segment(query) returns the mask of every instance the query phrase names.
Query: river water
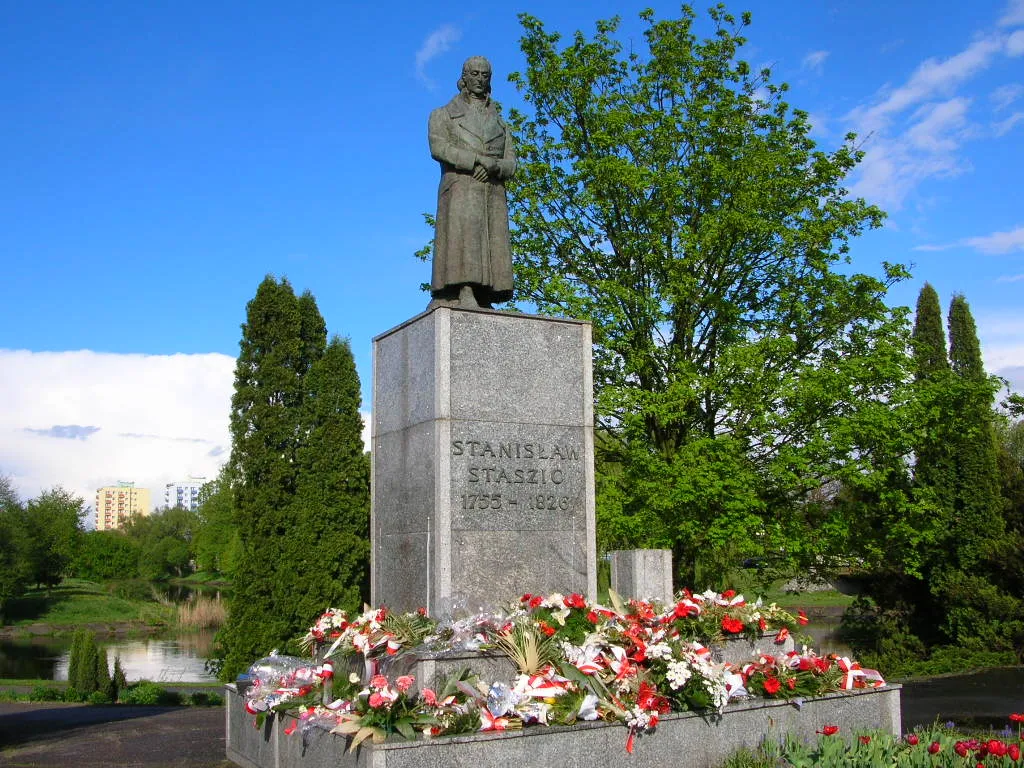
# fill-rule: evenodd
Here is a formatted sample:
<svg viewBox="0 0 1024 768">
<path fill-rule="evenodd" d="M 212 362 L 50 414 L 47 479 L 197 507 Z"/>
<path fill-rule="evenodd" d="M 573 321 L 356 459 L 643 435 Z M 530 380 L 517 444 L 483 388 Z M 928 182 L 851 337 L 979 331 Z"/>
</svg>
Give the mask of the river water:
<svg viewBox="0 0 1024 768">
<path fill-rule="evenodd" d="M 215 677 L 205 672 L 204 664 L 212 649 L 214 630 L 206 630 L 172 636 L 136 638 L 98 637 L 98 644 L 105 649 L 112 669 L 115 656 L 119 656 L 127 679 L 132 682 L 141 679 L 169 682 L 214 682 Z M 48 637 L 0 641 L 0 678 L 67 680 L 71 638 L 58 639 Z"/>
</svg>

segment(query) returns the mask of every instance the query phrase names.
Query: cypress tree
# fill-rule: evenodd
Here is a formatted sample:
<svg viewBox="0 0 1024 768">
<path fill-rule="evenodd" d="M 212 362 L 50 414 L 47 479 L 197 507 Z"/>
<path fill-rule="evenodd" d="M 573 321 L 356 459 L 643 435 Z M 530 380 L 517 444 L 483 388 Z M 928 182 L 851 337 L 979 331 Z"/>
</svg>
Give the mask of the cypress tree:
<svg viewBox="0 0 1024 768">
<path fill-rule="evenodd" d="M 73 688 L 77 688 L 80 664 L 85 634 L 85 630 L 79 629 L 74 632 L 69 658 L 68 677 L 68 685 Z"/>
<path fill-rule="evenodd" d="M 951 437 L 951 444 L 957 471 L 954 530 L 959 542 L 959 566 L 966 569 L 973 567 L 985 554 L 985 540 L 998 537 L 1003 531 L 1001 484 L 998 462 L 998 451 L 993 411 L 996 387 L 986 374 L 975 322 L 966 299 L 960 294 L 953 296 L 949 311 L 950 364 L 956 379 L 957 411 L 959 422 Z"/>
<path fill-rule="evenodd" d="M 297 298 L 288 281 L 266 277 L 248 305 L 236 367 L 231 419 L 232 446 L 231 467 L 236 522 L 242 551 L 234 578 L 235 588 L 227 623 L 218 638 L 224 658 L 223 675 L 229 678 L 248 667 L 251 662 L 286 643 L 311 621 L 315 614 L 299 615 L 296 604 L 306 577 L 320 567 L 299 544 L 306 539 L 296 499 L 299 476 L 298 457 L 311 432 L 304 404 L 309 388 L 306 378 L 311 368 L 325 353 L 327 328 L 312 296 L 307 292 Z"/>
<path fill-rule="evenodd" d="M 951 373 L 946 351 L 946 341 L 938 294 L 928 282 L 919 293 L 912 336 L 912 344 L 917 400 L 921 407 L 921 424 L 915 446 L 914 480 L 919 497 L 924 496 L 933 504 L 939 528 L 945 528 L 952 513 L 956 473 L 950 442 L 952 425 L 950 418 Z"/>
<path fill-rule="evenodd" d="M 95 674 L 96 686 L 95 690 L 105 692 L 109 697 L 111 681 L 108 657 L 105 648 L 97 647 Z"/>
<path fill-rule="evenodd" d="M 946 340 L 943 328 L 939 298 L 935 290 L 929 283 L 925 283 L 921 290 L 917 301 L 914 325 L 912 335 L 914 355 L 915 375 L 919 381 L 950 370 L 950 366 L 946 355 Z"/>
<path fill-rule="evenodd" d="M 349 342 L 334 336 L 321 359 L 314 363 L 308 375 L 304 422 L 310 427 L 309 438 L 298 454 L 299 478 L 297 501 L 303 535 L 302 545 L 315 566 L 306 576 L 296 608 L 307 622 L 329 605 L 356 611 L 368 597 L 369 533 L 369 461 L 362 440 L 363 421 L 359 411 L 361 399 L 360 383 Z"/>
</svg>

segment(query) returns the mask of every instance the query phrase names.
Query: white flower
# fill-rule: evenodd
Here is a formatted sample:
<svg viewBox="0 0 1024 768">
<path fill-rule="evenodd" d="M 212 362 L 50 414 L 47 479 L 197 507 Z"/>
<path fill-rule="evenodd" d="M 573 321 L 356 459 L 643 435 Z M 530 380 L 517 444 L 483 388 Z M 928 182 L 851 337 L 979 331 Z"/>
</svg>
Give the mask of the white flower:
<svg viewBox="0 0 1024 768">
<path fill-rule="evenodd" d="M 664 643 L 657 643 L 646 647 L 646 655 L 648 659 L 671 659 L 673 654 L 670 646 Z"/>
<path fill-rule="evenodd" d="M 692 671 L 686 663 L 682 661 L 671 661 L 668 666 L 666 677 L 672 690 L 678 690 L 685 686 L 692 675 Z"/>
</svg>

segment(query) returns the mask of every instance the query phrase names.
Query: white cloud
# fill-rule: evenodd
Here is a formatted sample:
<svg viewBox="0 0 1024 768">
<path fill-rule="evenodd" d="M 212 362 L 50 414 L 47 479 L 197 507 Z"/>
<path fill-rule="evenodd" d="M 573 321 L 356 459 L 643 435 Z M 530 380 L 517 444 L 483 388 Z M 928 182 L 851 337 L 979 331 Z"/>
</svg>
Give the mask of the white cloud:
<svg viewBox="0 0 1024 768">
<path fill-rule="evenodd" d="M 819 50 L 808 53 L 802 60 L 802 68 L 807 69 L 819 74 L 823 71 L 823 64 L 830 54 L 830 52 L 825 50 Z"/>
<path fill-rule="evenodd" d="M 1000 26 L 1011 26 L 1024 25 L 1024 0 L 1009 0 L 1006 10 L 999 21 Z"/>
<path fill-rule="evenodd" d="M 915 112 L 914 117 L 917 121 L 906 132 L 905 136 L 913 148 L 931 153 L 950 153 L 958 147 L 967 123 L 966 116 L 971 100 L 964 98 L 954 98 L 947 101 L 925 105 Z"/>
<path fill-rule="evenodd" d="M 426 66 L 431 60 L 447 51 L 461 39 L 462 34 L 460 29 L 452 24 L 444 24 L 429 34 L 415 55 L 415 68 L 417 77 L 429 87 L 433 87 L 435 83 L 426 75 Z"/>
<path fill-rule="evenodd" d="M 893 210 L 899 210 L 910 193 L 925 180 L 933 178 L 951 178 L 972 169 L 960 151 L 964 141 L 984 135 L 1001 135 L 1011 129 L 1016 121 L 1011 119 L 992 125 L 992 132 L 982 132 L 970 119 L 971 100 L 957 94 L 958 89 L 990 66 L 997 57 L 1024 52 L 1024 30 L 1010 34 L 993 30 L 977 37 L 960 52 L 946 58 L 933 57 L 921 62 L 903 84 L 881 90 L 873 101 L 854 108 L 844 118 L 864 140 L 865 156 L 850 187 L 851 192 Z M 994 91 L 990 97 L 998 105 L 1008 105 L 1024 91 L 1010 84 Z"/>
<path fill-rule="evenodd" d="M 995 232 L 988 235 L 968 238 L 961 241 L 966 245 L 986 254 L 1003 254 L 1024 249 L 1024 226 L 1020 226 L 1015 229 L 1003 232 Z"/>
<path fill-rule="evenodd" d="M 1008 56 L 1015 57 L 1024 54 L 1024 30 L 1018 30 L 1010 35 L 1006 42 L 1006 51 Z"/>
<path fill-rule="evenodd" d="M 1007 118 L 1001 121 L 992 124 L 992 128 L 995 136 L 1000 137 L 1004 135 L 1014 128 L 1018 123 L 1024 120 L 1024 112 L 1018 111 Z"/>
<path fill-rule="evenodd" d="M 83 497 L 87 505 L 93 505 L 95 488 L 121 481 L 134 481 L 137 486 L 150 488 L 152 504 L 162 506 L 164 484 L 192 476 L 214 477 L 230 451 L 229 416 L 235 359 L 222 354 L 168 355 L 114 354 L 88 351 L 50 352 L 0 350 L 0 403 L 0 473 L 10 475 L 21 496 L 27 499 L 57 484 Z"/>
<path fill-rule="evenodd" d="M 915 246 L 913 250 L 926 252 L 943 251 L 959 247 L 966 247 L 985 254 L 1004 254 L 1019 250 L 1024 250 L 1024 225 L 1011 230 L 1003 232 L 994 232 L 988 235 L 963 238 L 953 243 L 939 244 L 930 244 Z"/>
<path fill-rule="evenodd" d="M 1020 274 L 1012 275 L 1006 275 L 998 277 L 996 281 L 998 283 L 1012 283 L 1024 281 L 1024 273 Z"/>
<path fill-rule="evenodd" d="M 1006 108 L 1020 97 L 1024 92 L 1024 85 L 1014 83 L 1003 85 L 995 89 L 990 95 L 990 100 L 994 102 L 994 110 L 1000 111 Z"/>
</svg>

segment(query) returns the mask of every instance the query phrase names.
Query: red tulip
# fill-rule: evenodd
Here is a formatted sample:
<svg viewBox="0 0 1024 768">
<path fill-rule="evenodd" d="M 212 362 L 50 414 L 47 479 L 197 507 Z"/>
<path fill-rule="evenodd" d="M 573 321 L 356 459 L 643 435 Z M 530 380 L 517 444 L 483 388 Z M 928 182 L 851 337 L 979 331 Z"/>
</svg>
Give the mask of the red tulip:
<svg viewBox="0 0 1024 768">
<path fill-rule="evenodd" d="M 906 737 L 906 741 L 909 745 L 914 746 L 918 745 L 920 741 L 919 737 L 915 734 L 908 734 Z"/>
<path fill-rule="evenodd" d="M 834 725 L 826 725 L 819 731 L 817 733 L 827 736 L 835 735 L 840 730 L 838 726 Z"/>
<path fill-rule="evenodd" d="M 928 752 L 934 755 L 939 753 L 941 749 L 940 742 L 935 741 L 930 744 L 928 748 Z"/>
<path fill-rule="evenodd" d="M 1019 745 L 1015 743 L 1013 743 L 1007 746 L 1007 756 L 1009 756 L 1011 760 L 1015 762 L 1019 760 L 1021 755 L 1021 749 Z"/>
<path fill-rule="evenodd" d="M 859 739 L 860 743 L 865 745 L 869 744 L 871 740 L 870 736 L 863 735 L 859 737 Z"/>
</svg>

